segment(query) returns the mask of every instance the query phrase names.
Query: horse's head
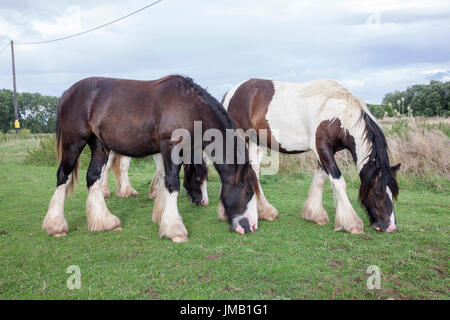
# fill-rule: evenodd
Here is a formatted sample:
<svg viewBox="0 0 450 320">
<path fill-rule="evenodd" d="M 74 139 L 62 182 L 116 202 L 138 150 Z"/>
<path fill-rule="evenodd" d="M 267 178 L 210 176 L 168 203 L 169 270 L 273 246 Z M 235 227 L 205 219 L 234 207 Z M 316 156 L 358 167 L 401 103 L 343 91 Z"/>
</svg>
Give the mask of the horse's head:
<svg viewBox="0 0 450 320">
<path fill-rule="evenodd" d="M 183 186 L 187 192 L 189 200 L 197 205 L 201 205 L 204 206 L 208 205 L 207 183 L 208 177 L 208 170 L 206 164 L 202 164 L 198 165 L 194 164 L 184 164 L 184 173 Z"/>
<path fill-rule="evenodd" d="M 229 223 L 231 229 L 241 234 L 255 232 L 258 227 L 258 219 L 256 203 L 256 196 L 259 191 L 257 178 L 252 166 L 248 163 L 238 166 L 237 175 L 231 179 L 222 179 L 221 200 L 225 216 Z M 220 206 L 218 210 L 222 210 Z"/>
<path fill-rule="evenodd" d="M 368 212 L 369 218 L 371 222 L 377 231 L 392 232 L 397 228 L 393 202 L 397 197 L 399 192 L 396 180 L 396 174 L 400 167 L 400 163 L 393 167 L 385 166 L 378 166 L 373 163 L 364 166 L 360 173 L 361 180 L 360 195 L 360 200 Z"/>
</svg>

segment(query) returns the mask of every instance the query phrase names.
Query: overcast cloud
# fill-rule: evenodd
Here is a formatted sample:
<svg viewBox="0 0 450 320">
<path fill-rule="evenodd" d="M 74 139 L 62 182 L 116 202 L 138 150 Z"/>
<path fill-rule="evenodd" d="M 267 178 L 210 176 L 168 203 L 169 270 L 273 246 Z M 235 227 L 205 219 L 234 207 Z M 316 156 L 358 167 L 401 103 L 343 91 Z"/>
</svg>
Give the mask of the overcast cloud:
<svg viewBox="0 0 450 320">
<path fill-rule="evenodd" d="M 37 45 L 16 45 L 17 90 L 58 96 L 73 83 L 88 76 L 105 76 L 138 79 L 154 79 L 173 73 L 188 75 L 219 99 L 233 85 L 252 77 L 292 81 L 305 81 L 323 77 L 338 80 L 367 102 L 379 103 L 386 92 L 405 89 L 409 85 L 427 82 L 431 79 L 450 81 L 450 4 L 449 0 L 429 1 L 387 1 L 383 0 L 303 1 L 276 0 L 222 1 L 204 0 L 164 0 L 156 5 L 131 17 L 91 33 L 59 42 Z M 72 0 L 0 0 L 0 49 L 11 40 L 19 42 L 47 40 L 83 31 L 117 18 L 146 5 L 152 1 Z M 10 49 L 0 53 L 0 88 L 12 88 Z"/>
</svg>

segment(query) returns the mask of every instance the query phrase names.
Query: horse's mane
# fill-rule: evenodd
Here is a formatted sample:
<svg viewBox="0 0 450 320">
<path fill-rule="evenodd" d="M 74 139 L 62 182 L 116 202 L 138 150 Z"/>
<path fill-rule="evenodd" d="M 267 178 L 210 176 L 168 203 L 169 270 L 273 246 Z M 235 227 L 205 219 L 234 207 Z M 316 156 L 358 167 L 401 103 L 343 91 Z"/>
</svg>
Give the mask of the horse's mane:
<svg viewBox="0 0 450 320">
<path fill-rule="evenodd" d="M 369 142 L 371 146 L 367 161 L 361 170 L 360 174 L 361 178 L 360 199 L 364 199 L 371 188 L 370 184 L 373 179 L 381 179 L 380 182 L 384 188 L 388 186 L 392 193 L 393 198 L 397 198 L 399 192 L 398 185 L 389 163 L 388 146 L 384 135 L 380 127 L 368 112 L 361 112 L 361 120 L 365 125 L 365 139 Z"/>
<path fill-rule="evenodd" d="M 184 78 L 183 76 L 179 75 L 169 75 L 165 76 L 159 79 L 153 81 L 155 85 L 156 84 L 160 84 L 165 82 L 169 80 L 175 79 L 179 77 Z"/>
<path fill-rule="evenodd" d="M 349 90 L 336 81 L 334 80 L 323 78 L 325 79 L 318 79 L 314 81 L 308 86 L 302 89 L 301 93 L 303 97 L 309 97 L 321 95 L 322 99 L 322 103 L 318 111 L 319 115 L 323 111 L 329 99 L 343 100 L 346 101 L 347 106 L 345 114 L 340 117 L 343 127 L 347 129 L 354 125 L 359 119 L 355 118 L 355 116 L 365 112 L 369 114 L 371 113 L 365 103 L 360 99 L 352 94 Z"/>
<path fill-rule="evenodd" d="M 166 81 L 172 79 L 177 78 L 183 81 L 188 84 L 188 87 L 185 87 L 185 91 L 194 90 L 198 95 L 204 104 L 206 104 L 216 117 L 223 125 L 225 129 L 236 129 L 236 126 L 230 115 L 227 112 L 220 102 L 210 95 L 207 90 L 203 88 L 194 82 L 191 78 L 179 75 L 171 75 L 158 80 L 159 81 Z"/>
</svg>

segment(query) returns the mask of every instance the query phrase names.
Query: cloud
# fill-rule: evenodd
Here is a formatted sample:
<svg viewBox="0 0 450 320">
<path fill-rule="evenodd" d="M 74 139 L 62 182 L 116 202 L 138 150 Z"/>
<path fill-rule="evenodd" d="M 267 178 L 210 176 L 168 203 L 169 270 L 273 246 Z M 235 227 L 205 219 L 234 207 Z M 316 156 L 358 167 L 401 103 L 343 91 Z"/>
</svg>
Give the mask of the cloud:
<svg viewBox="0 0 450 320">
<path fill-rule="evenodd" d="M 341 82 L 356 94 L 369 102 L 380 102 L 385 93 L 417 83 L 427 82 L 432 74 L 423 73 L 427 70 L 450 71 L 450 56 L 449 29 L 450 5 L 446 0 L 433 2 L 372 0 L 354 1 L 346 0 L 335 2 L 320 0 L 314 2 L 285 0 L 243 1 L 222 2 L 202 0 L 191 2 L 176 0 L 165 0 L 150 9 L 107 27 L 79 37 L 49 44 L 30 46 L 16 46 L 17 85 L 20 91 L 38 91 L 45 94 L 59 95 L 74 82 L 88 76 L 107 76 L 140 79 L 154 79 L 174 72 L 188 75 L 219 98 L 233 85 L 249 78 L 256 77 L 292 81 L 306 81 L 322 77 L 332 78 Z M 25 41 L 46 40 L 86 30 L 122 16 L 143 6 L 143 2 L 136 0 L 114 2 L 103 0 L 19 1 L 3 0 L 0 18 L 0 45 L 11 39 Z M 11 88 L 9 52 L 0 53 L 0 87 Z M 379 13 L 379 28 L 368 28 L 367 21 L 375 13 Z"/>
<path fill-rule="evenodd" d="M 68 35 L 77 33 L 83 31 L 81 25 L 81 10 L 78 6 L 74 5 L 70 5 L 67 9 L 65 14 L 59 17 L 57 17 L 55 21 L 48 22 L 35 19 L 31 21 L 33 28 L 46 38 L 51 35 L 51 36 L 60 35 Z"/>
<path fill-rule="evenodd" d="M 447 71 L 440 71 L 434 72 L 430 75 L 425 78 L 431 80 L 444 81 L 450 81 L 450 70 L 445 70 Z"/>
</svg>

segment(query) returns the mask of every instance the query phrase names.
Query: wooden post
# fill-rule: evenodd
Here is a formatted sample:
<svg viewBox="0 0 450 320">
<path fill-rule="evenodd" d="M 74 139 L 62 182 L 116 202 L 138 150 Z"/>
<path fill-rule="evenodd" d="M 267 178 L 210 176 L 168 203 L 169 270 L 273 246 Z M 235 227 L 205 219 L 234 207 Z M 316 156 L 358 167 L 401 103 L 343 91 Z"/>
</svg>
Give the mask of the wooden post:
<svg viewBox="0 0 450 320">
<path fill-rule="evenodd" d="M 15 67 L 14 48 L 14 44 L 12 40 L 11 42 L 11 48 L 12 62 L 13 82 L 14 103 L 14 107 L 15 117 L 14 127 L 16 131 L 16 135 L 18 132 L 18 128 L 19 130 L 20 126 L 18 118 L 17 102 L 16 85 L 16 80 Z"/>
</svg>

